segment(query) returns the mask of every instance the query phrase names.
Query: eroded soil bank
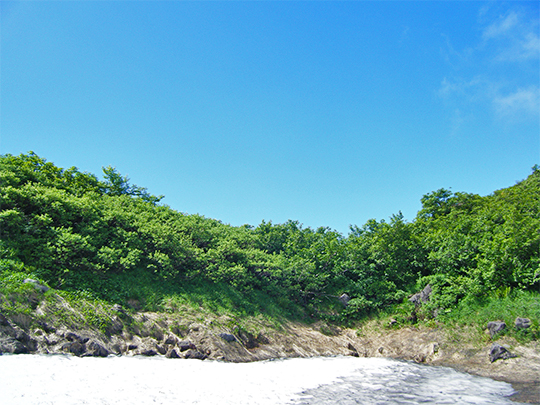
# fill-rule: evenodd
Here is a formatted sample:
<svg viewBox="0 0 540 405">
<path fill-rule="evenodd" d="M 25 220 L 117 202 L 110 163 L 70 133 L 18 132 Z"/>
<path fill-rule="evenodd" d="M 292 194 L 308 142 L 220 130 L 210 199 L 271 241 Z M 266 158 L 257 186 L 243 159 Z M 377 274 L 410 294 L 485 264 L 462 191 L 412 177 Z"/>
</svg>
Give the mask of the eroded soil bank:
<svg viewBox="0 0 540 405">
<path fill-rule="evenodd" d="M 117 305 L 111 309 L 107 317 L 109 321 L 98 328 L 89 326 L 84 317 L 59 298 L 58 305 L 40 304 L 32 314 L 0 315 L 0 353 L 68 353 L 79 356 L 138 355 L 161 355 L 171 358 L 213 359 L 234 362 L 246 362 L 276 358 L 345 355 L 365 357 L 389 357 L 433 365 L 449 366 L 462 371 L 511 383 L 518 393 L 512 398 L 519 402 L 540 403 L 540 348 L 537 341 L 523 346 L 512 340 L 498 340 L 499 344 L 506 346 L 516 357 L 491 363 L 489 359 L 490 340 L 466 339 L 466 331 L 451 334 L 440 329 L 422 329 L 410 327 L 392 328 L 374 322 L 365 324 L 359 329 L 343 329 L 321 322 L 310 325 L 288 322 L 279 323 L 260 317 L 239 320 L 227 316 L 203 315 L 193 312 L 155 313 L 129 313 Z"/>
</svg>

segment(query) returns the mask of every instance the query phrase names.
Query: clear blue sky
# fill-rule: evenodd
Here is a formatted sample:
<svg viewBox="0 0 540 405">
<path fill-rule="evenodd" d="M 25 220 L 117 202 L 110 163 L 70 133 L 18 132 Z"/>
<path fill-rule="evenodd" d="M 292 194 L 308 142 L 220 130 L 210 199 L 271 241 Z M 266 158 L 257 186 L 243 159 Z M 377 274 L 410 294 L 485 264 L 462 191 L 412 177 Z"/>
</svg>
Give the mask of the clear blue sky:
<svg viewBox="0 0 540 405">
<path fill-rule="evenodd" d="M 422 195 L 442 187 L 485 195 L 529 176 L 532 166 L 540 162 L 540 14 L 538 2 L 309 2 L 261 2 L 99 1 L 17 2 L 1 1 L 1 102 L 0 153 L 18 154 L 32 151 L 61 167 L 74 167 L 100 175 L 102 166 L 112 165 L 138 185 L 166 198 L 162 202 L 183 213 L 196 213 L 234 225 L 296 220 L 310 227 L 328 226 L 346 235 L 350 224 L 363 225 L 369 218 L 386 219 L 401 210 L 407 220 L 414 220 Z"/>
</svg>

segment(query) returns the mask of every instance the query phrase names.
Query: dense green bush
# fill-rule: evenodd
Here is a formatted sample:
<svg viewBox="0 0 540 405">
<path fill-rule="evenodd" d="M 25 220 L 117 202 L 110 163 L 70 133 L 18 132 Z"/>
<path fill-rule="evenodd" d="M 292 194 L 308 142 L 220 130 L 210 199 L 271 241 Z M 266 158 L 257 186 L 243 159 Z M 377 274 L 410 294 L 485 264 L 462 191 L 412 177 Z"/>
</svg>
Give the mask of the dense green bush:
<svg viewBox="0 0 540 405">
<path fill-rule="evenodd" d="M 540 286 L 540 171 L 537 166 L 526 180 L 485 197 L 441 189 L 423 196 L 421 209 L 413 222 L 406 222 L 400 213 L 391 217 L 389 222 L 371 220 L 361 227 L 351 226 L 351 233 L 346 237 L 328 228 L 305 228 L 295 220 L 280 225 L 264 221 L 257 226 L 234 227 L 197 215 L 188 215 L 159 204 L 160 198 L 149 194 L 146 189 L 131 184 L 112 167 L 103 168 L 104 180 L 76 168 L 62 169 L 31 153 L 19 156 L 5 155 L 0 157 L 0 272 L 4 292 L 25 274 L 37 278 L 54 288 L 66 291 L 87 291 L 97 299 L 125 304 L 134 303 L 142 309 L 163 309 L 172 302 L 200 300 L 209 308 L 250 313 L 268 311 L 294 316 L 308 315 L 347 322 L 403 301 L 429 283 L 434 292 L 427 308 L 438 313 L 472 299 L 495 295 L 503 291 L 528 291 L 537 297 Z M 344 292 L 352 298 L 346 309 L 337 299 Z"/>
</svg>

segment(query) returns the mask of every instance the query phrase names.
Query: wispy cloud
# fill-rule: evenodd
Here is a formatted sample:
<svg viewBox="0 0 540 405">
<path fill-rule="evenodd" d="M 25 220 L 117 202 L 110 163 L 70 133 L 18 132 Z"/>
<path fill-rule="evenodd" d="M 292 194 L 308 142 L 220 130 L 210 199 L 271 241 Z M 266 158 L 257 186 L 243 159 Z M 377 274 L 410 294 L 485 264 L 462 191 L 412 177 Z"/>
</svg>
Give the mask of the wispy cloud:
<svg viewBox="0 0 540 405">
<path fill-rule="evenodd" d="M 540 54 L 539 20 L 523 10 L 512 6 L 510 10 L 490 18 L 490 7 L 482 7 L 479 12 L 480 25 L 479 29 L 480 35 L 468 48 L 456 49 L 451 45 L 451 38 L 446 36 L 446 49 L 442 54 L 451 69 L 441 81 L 438 92 L 440 97 L 449 102 L 454 111 L 461 111 L 468 108 L 485 106 L 491 109 L 494 117 L 512 121 L 526 119 L 538 120 L 540 116 L 540 77 L 538 73 Z"/>
<path fill-rule="evenodd" d="M 501 16 L 495 21 L 483 29 L 482 36 L 484 42 L 488 42 L 494 44 L 498 50 L 498 54 L 494 59 L 497 61 L 520 61 L 528 59 L 540 57 L 540 39 L 538 33 L 538 20 L 529 18 L 523 13 L 519 13 L 515 11 L 510 11 L 505 16 Z"/>
<path fill-rule="evenodd" d="M 505 17 L 501 17 L 496 21 L 486 27 L 483 31 L 483 39 L 489 39 L 499 37 L 502 35 L 506 35 L 509 32 L 519 24 L 519 18 L 517 13 L 513 11 L 509 12 Z"/>
<path fill-rule="evenodd" d="M 524 89 L 520 89 L 508 95 L 498 95 L 493 99 L 493 103 L 496 109 L 497 113 L 504 117 L 514 117 L 518 114 L 525 112 L 537 115 L 540 115 L 540 87 L 536 86 L 531 86 Z"/>
</svg>

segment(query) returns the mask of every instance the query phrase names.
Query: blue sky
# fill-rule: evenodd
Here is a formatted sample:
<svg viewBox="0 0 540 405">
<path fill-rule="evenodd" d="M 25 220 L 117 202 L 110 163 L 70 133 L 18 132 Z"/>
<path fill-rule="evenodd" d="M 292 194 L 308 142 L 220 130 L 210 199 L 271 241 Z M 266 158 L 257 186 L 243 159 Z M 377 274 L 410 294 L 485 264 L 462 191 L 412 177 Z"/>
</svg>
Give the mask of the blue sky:
<svg viewBox="0 0 540 405">
<path fill-rule="evenodd" d="M 0 153 L 18 154 L 32 151 L 61 167 L 77 166 L 81 170 L 101 175 L 101 167 L 110 165 L 153 194 L 165 194 L 164 203 L 179 211 L 214 218 L 233 225 L 258 224 L 263 220 L 279 223 L 292 219 L 311 227 L 327 226 L 346 235 L 350 224 L 363 225 L 369 218 L 386 219 L 401 210 L 407 220 L 414 220 L 422 196 L 441 187 L 485 195 L 523 179 L 540 160 L 540 14 L 538 2 L 287 2 L 189 2 L 171 1 L 1 2 L 1 100 Z"/>
</svg>

